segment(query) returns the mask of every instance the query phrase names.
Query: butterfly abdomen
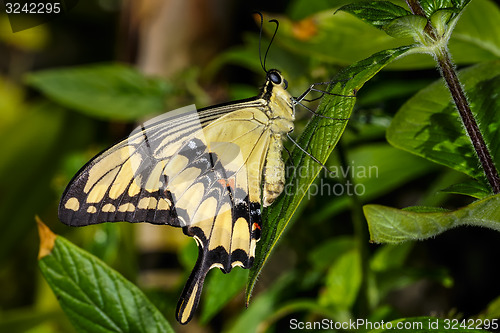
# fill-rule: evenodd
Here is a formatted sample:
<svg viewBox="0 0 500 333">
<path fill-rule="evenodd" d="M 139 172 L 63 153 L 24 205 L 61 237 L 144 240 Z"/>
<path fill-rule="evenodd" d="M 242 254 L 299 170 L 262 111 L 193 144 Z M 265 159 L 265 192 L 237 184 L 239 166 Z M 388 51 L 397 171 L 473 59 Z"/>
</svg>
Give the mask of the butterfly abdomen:
<svg viewBox="0 0 500 333">
<path fill-rule="evenodd" d="M 283 163 L 282 155 L 283 145 L 281 135 L 273 134 L 271 137 L 269 149 L 266 158 L 266 162 L 263 175 L 264 176 L 263 187 L 263 206 L 266 207 L 272 204 L 275 200 L 282 192 L 284 188 L 285 178 L 284 161 Z"/>
</svg>

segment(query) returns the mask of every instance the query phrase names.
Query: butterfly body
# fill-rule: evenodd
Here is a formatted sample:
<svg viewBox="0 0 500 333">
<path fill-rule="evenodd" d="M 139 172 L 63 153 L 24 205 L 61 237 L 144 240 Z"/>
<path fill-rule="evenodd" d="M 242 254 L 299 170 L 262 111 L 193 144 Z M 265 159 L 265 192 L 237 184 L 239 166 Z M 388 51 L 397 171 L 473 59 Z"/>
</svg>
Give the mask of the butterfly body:
<svg viewBox="0 0 500 333">
<path fill-rule="evenodd" d="M 74 226 L 81 226 L 105 222 L 145 222 L 182 227 L 185 234 L 195 239 L 199 249 L 198 259 L 179 300 L 177 311 L 177 320 L 184 324 L 190 320 L 198 304 L 205 276 L 211 268 L 218 267 L 226 273 L 236 266 L 250 268 L 254 260 L 256 244 L 260 237 L 262 227 L 261 206 L 269 206 L 283 191 L 285 179 L 284 163 L 282 158 L 283 136 L 293 130 L 294 112 L 294 98 L 286 91 L 287 83 L 277 70 L 270 70 L 259 95 L 254 98 L 199 110 L 192 109 L 171 112 L 153 119 L 138 128 L 126 139 L 98 155 L 80 170 L 65 190 L 59 206 L 59 218 L 63 223 Z"/>
</svg>

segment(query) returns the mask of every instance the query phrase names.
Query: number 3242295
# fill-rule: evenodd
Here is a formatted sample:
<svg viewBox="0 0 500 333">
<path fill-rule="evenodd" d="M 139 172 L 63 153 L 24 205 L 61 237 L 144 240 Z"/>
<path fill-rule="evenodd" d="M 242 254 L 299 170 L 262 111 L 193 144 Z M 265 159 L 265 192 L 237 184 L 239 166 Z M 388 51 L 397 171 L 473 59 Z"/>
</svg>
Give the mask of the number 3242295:
<svg viewBox="0 0 500 333">
<path fill-rule="evenodd" d="M 56 14 L 61 12 L 61 3 L 49 3 L 51 2 L 44 3 L 40 2 L 34 3 L 24 3 L 24 4 L 13 2 L 5 2 L 6 14 Z"/>
<path fill-rule="evenodd" d="M 484 320 L 478 319 L 465 319 L 460 321 L 456 319 L 444 319 L 444 329 L 484 329 L 488 330 L 490 329 L 497 330 L 499 327 L 499 319 L 482 319 Z"/>
</svg>

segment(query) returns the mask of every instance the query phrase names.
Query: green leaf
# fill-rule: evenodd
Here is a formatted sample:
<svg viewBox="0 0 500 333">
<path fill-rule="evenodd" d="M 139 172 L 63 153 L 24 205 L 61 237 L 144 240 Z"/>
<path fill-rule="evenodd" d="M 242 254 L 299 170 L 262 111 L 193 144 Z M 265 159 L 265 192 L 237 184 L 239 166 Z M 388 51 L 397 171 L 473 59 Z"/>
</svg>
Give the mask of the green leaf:
<svg viewBox="0 0 500 333">
<path fill-rule="evenodd" d="M 426 160 L 395 148 L 385 143 L 374 143 L 353 148 L 346 152 L 347 159 L 351 164 L 343 168 L 339 168 L 338 175 L 341 176 L 344 172 L 348 171 L 355 186 L 350 190 L 355 190 L 359 197 L 360 203 L 366 203 L 391 191 L 414 179 L 432 171 L 436 169 L 436 165 Z M 327 219 L 341 211 L 350 207 L 352 199 L 347 196 L 340 196 L 333 199 L 321 209 L 311 216 L 311 220 L 319 221 L 323 221 Z M 348 187 L 344 179 L 339 181 L 347 191 Z M 330 170 L 336 171 L 337 166 L 333 167 L 329 165 Z"/>
<path fill-rule="evenodd" d="M 497 23 L 500 22 L 500 9 L 496 2 L 488 0 L 473 0 L 463 12 L 454 30 L 449 43 L 449 48 L 455 63 L 460 64 L 481 62 L 494 60 L 500 58 L 500 25 Z"/>
<path fill-rule="evenodd" d="M 282 293 L 286 292 L 288 293 L 287 289 L 293 288 L 292 281 L 293 283 L 293 275 L 289 274 L 285 274 L 280 276 L 266 291 L 259 294 L 248 308 L 233 322 L 228 323 L 223 331 L 225 333 L 253 333 L 258 332 L 262 322 L 271 316 L 276 307 Z"/>
<path fill-rule="evenodd" d="M 404 104 L 394 118 L 387 131 L 387 140 L 394 146 L 430 160 L 457 170 L 477 179 L 482 179 L 483 175 L 482 169 L 478 168 L 479 162 L 469 138 L 466 134 L 454 105 L 451 101 L 449 92 L 440 79 L 419 92 Z M 475 115 L 485 141 L 497 165 L 500 165 L 500 133 L 498 129 L 500 125 L 500 99 L 494 97 L 500 92 L 500 61 L 496 61 L 473 66 L 460 72 L 460 79 L 466 90 L 470 103 L 472 111 Z"/>
<path fill-rule="evenodd" d="M 470 0 L 421 0 L 419 1 L 427 17 L 430 17 L 436 12 L 443 9 L 454 9 L 458 13 L 466 7 Z"/>
<path fill-rule="evenodd" d="M 271 253 L 310 186 L 321 170 L 317 163 L 299 149 L 294 149 L 291 157 L 293 165 L 297 166 L 291 177 L 288 177 L 284 192 L 270 208 L 264 210 L 263 218 L 266 222 L 261 239 L 258 244 L 255 261 L 250 272 L 247 288 L 247 303 L 259 274 Z M 336 78 L 340 80 L 327 90 L 340 96 L 326 94 L 316 112 L 340 119 L 349 119 L 355 102 L 355 97 L 344 97 L 351 95 L 362 87 L 364 83 L 384 67 L 395 59 L 411 49 L 410 47 L 403 47 L 393 50 L 386 50 L 347 68 Z M 300 146 L 308 151 L 320 161 L 325 163 L 347 125 L 347 121 L 313 117 L 298 140 Z"/>
<path fill-rule="evenodd" d="M 389 23 L 383 26 L 382 29 L 388 34 L 393 37 L 398 38 L 404 38 L 411 37 L 415 39 L 419 39 L 422 35 L 425 27 L 427 23 L 426 19 L 420 16 L 416 15 L 409 15 L 407 16 L 401 17 L 393 20 Z"/>
<path fill-rule="evenodd" d="M 399 209 L 378 205 L 365 205 L 363 208 L 365 216 L 367 220 L 372 241 L 379 243 L 398 243 L 410 240 L 421 240 L 436 236 L 450 229 L 460 226 L 478 226 L 500 231 L 500 211 L 498 208 L 500 205 L 500 195 L 495 195 L 475 202 L 469 205 L 453 211 L 431 212 L 417 212 Z"/>
<path fill-rule="evenodd" d="M 351 250 L 341 255 L 329 269 L 326 276 L 325 289 L 320 295 L 319 300 L 320 305 L 327 307 L 332 307 L 341 313 L 345 313 L 347 317 L 343 318 L 348 320 L 350 316 L 347 315 L 349 313 L 356 299 L 361 283 L 361 278 L 362 274 L 361 269 L 361 260 L 359 252 L 355 249 L 351 249 Z"/>
<path fill-rule="evenodd" d="M 39 263 L 42 273 L 60 302 L 61 306 L 76 329 L 81 332 L 174 332 L 163 316 L 137 287 L 97 258 L 77 247 L 64 238 L 52 234 L 54 239 L 51 244 L 47 237 L 41 236 L 41 251 Z"/>
<path fill-rule="evenodd" d="M 499 296 L 489 303 L 485 311 L 479 315 L 480 318 L 485 319 L 491 319 L 500 318 L 500 296 Z"/>
<path fill-rule="evenodd" d="M 204 287 L 205 291 L 202 300 L 203 304 L 201 316 L 201 322 L 206 323 L 214 316 L 245 287 L 245 284 L 248 278 L 248 271 L 237 267 L 232 269 L 230 274 L 224 274 L 219 270 L 214 270 L 208 277 Z"/>
<path fill-rule="evenodd" d="M 383 246 L 378 249 L 375 254 L 372 258 L 370 262 L 371 269 L 376 272 L 380 272 L 402 267 L 410 252 L 413 248 L 413 243 L 409 243 L 393 245 L 389 244 Z"/>
<path fill-rule="evenodd" d="M 402 209 L 403 211 L 419 213 L 432 213 L 449 212 L 450 210 L 443 208 L 439 207 L 421 206 L 409 206 L 411 207 L 406 207 Z"/>
<path fill-rule="evenodd" d="M 475 181 L 468 181 L 470 182 L 465 182 L 452 185 L 440 191 L 444 192 L 456 194 L 461 194 L 473 197 L 473 198 L 480 199 L 484 198 L 490 194 L 490 190 L 487 185 L 481 182 Z"/>
<path fill-rule="evenodd" d="M 27 75 L 27 83 L 38 89 L 52 99 L 63 105 L 88 115 L 103 119 L 134 121 L 141 117 L 165 111 L 165 95 L 173 90 L 164 80 L 146 77 L 133 68 L 119 64 L 99 64 L 68 68 L 41 71 Z"/>
<path fill-rule="evenodd" d="M 446 9 L 441 9 L 443 10 L 439 10 L 432 14 L 430 18 L 432 25 L 436 30 L 438 35 L 444 35 L 446 32 L 450 21 L 456 12 L 457 11 Z"/>
<path fill-rule="evenodd" d="M 380 329 L 373 329 L 367 332 L 369 333 L 400 332 L 425 333 L 433 332 L 446 333 L 454 333 L 458 332 L 463 333 L 483 333 L 488 331 L 472 328 L 468 328 L 469 323 L 464 319 L 465 327 L 460 326 L 462 320 L 458 320 L 458 324 L 453 327 L 454 323 L 449 319 L 444 319 L 432 317 L 414 317 L 412 318 L 403 318 L 388 322 Z"/>
<path fill-rule="evenodd" d="M 308 258 L 314 268 L 315 271 L 322 271 L 327 269 L 336 260 L 343 254 L 353 249 L 355 246 L 353 238 L 348 236 L 341 236 L 330 240 L 312 249 L 308 255 Z"/>
<path fill-rule="evenodd" d="M 412 14 L 409 11 L 388 1 L 375 1 L 371 2 L 357 2 L 342 7 L 338 10 L 347 12 L 352 14 L 364 21 L 380 29 L 394 20 Z"/>
</svg>

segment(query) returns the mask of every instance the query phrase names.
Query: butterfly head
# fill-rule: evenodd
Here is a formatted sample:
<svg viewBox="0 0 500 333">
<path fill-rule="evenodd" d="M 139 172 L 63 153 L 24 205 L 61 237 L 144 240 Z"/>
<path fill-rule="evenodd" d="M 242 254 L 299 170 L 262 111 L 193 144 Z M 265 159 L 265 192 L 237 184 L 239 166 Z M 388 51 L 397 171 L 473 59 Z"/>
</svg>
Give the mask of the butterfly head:
<svg viewBox="0 0 500 333">
<path fill-rule="evenodd" d="M 286 90 L 288 87 L 288 82 L 284 79 L 282 74 L 277 70 L 276 69 L 272 69 L 267 72 L 267 76 L 266 81 L 271 82 L 274 86 L 279 86 Z"/>
</svg>

